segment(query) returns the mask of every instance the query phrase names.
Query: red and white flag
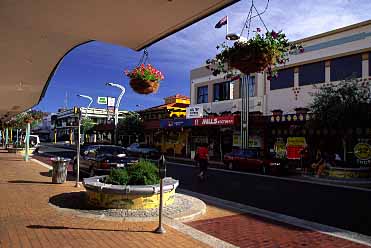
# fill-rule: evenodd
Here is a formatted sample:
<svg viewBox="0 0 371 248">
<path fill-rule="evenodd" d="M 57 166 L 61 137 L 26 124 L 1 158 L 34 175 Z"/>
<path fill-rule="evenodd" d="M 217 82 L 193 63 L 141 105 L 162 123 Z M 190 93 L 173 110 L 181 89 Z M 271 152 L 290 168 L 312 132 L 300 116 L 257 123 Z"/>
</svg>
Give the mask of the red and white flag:
<svg viewBox="0 0 371 248">
<path fill-rule="evenodd" d="M 222 18 L 215 26 L 215 28 L 220 28 L 225 25 L 227 24 L 228 20 L 228 16 L 226 16 Z"/>
</svg>

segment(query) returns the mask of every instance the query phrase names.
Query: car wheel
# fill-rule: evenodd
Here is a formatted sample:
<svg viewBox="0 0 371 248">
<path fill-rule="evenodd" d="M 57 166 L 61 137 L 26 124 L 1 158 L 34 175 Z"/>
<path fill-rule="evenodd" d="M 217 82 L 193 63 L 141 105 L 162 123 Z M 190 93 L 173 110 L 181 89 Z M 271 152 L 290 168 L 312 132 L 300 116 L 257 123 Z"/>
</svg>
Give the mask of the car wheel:
<svg viewBox="0 0 371 248">
<path fill-rule="evenodd" d="M 233 163 L 231 162 L 228 163 L 228 168 L 229 170 L 233 170 Z"/>
</svg>

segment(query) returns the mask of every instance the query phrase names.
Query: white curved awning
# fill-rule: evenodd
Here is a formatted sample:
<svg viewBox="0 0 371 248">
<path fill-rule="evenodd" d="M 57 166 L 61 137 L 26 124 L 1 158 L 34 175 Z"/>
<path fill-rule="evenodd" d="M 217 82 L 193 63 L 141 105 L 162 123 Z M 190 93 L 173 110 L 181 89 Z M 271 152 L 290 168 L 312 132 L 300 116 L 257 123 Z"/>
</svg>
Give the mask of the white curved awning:
<svg viewBox="0 0 371 248">
<path fill-rule="evenodd" d="M 0 118 L 2 119 L 25 110 L 37 104 L 42 97 L 52 76 L 60 61 L 70 50 L 79 45 L 94 40 L 98 40 L 139 50 L 210 15 L 215 12 L 239 0 L 88 0 L 84 1 L 42 0 L 35 1 L 27 0 L 0 0 L 0 35 Z"/>
</svg>

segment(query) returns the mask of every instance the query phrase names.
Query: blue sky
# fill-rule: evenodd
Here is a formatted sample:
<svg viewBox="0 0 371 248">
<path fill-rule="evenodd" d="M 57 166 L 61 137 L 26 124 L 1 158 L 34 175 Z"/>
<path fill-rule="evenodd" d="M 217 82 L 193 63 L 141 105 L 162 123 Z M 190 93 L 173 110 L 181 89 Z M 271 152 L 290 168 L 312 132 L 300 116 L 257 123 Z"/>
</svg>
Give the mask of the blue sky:
<svg viewBox="0 0 371 248">
<path fill-rule="evenodd" d="M 118 89 L 106 86 L 105 82 L 114 82 L 124 85 L 127 90 L 121 103 L 120 109 L 131 110 L 162 104 L 164 97 L 178 93 L 189 95 L 190 91 L 190 70 L 204 64 L 205 60 L 215 55 L 217 45 L 224 41 L 225 31 L 224 27 L 216 30 L 214 26 L 223 16 L 228 15 L 229 19 L 229 31 L 239 33 L 242 28 L 250 6 L 251 0 L 243 0 L 223 10 L 149 47 L 149 62 L 165 74 L 165 80 L 161 82 L 160 89 L 156 94 L 146 95 L 138 95 L 131 90 L 128 79 L 122 72 L 126 69 L 131 69 L 137 65 L 142 54 L 125 47 L 109 44 L 99 41 L 86 44 L 77 48 L 67 55 L 50 83 L 45 96 L 41 102 L 36 108 L 45 111 L 52 112 L 65 105 L 66 93 L 68 107 L 77 106 L 86 106 L 87 100 L 76 97 L 78 93 L 92 96 L 95 101 L 93 107 L 102 106 L 96 104 L 96 97 L 101 96 L 116 96 L 120 93 Z M 270 0 L 268 11 L 263 15 L 263 19 L 269 29 L 283 30 L 291 41 L 370 19 L 371 0 L 333 0 L 329 1 L 317 0 Z M 261 11 L 266 4 L 265 0 L 255 0 L 256 7 Z M 257 18 L 252 21 L 252 28 L 264 28 Z M 140 103 L 140 107 L 135 106 Z"/>
</svg>

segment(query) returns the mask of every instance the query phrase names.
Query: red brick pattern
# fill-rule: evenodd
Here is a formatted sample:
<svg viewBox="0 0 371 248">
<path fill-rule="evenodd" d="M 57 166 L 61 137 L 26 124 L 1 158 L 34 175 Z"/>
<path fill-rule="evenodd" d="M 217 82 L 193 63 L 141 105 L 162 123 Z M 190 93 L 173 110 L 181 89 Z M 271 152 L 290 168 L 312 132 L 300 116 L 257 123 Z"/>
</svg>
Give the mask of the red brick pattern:
<svg viewBox="0 0 371 248">
<path fill-rule="evenodd" d="M 111 221 L 80 217 L 56 209 L 48 204 L 49 198 L 62 193 L 79 191 L 84 190 L 75 188 L 72 181 L 60 185 L 50 184 L 51 178 L 46 176 L 48 169 L 32 162 L 24 162 L 20 156 L 0 152 L 0 248 L 17 247 L 42 247 L 46 248 L 63 247 L 95 247 L 99 248 L 136 247 L 140 248 L 145 247 L 163 248 L 183 247 L 206 247 L 208 246 L 167 226 L 165 227 L 167 232 L 163 236 L 152 232 L 157 226 L 157 222 L 141 222 L 137 223 L 121 221 Z"/>
<path fill-rule="evenodd" d="M 339 238 L 313 231 L 285 224 L 259 217 L 254 216 L 247 214 L 236 214 L 238 215 L 227 216 L 205 220 L 201 220 L 188 223 L 191 226 L 199 230 L 240 247 L 253 247 L 276 248 L 280 247 L 285 248 L 311 247 L 316 248 L 329 248 L 333 247 L 350 248 L 355 248 L 368 247 L 363 245 Z"/>
</svg>

